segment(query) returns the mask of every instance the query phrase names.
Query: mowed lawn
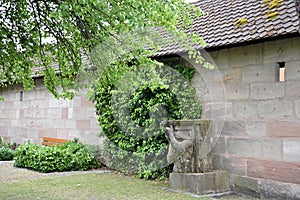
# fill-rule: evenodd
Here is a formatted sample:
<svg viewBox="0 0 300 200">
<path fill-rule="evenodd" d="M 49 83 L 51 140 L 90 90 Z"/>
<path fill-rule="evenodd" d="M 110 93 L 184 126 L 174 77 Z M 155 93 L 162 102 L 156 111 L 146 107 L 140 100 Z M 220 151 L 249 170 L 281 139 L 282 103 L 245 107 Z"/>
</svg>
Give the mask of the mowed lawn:
<svg viewBox="0 0 300 200">
<path fill-rule="evenodd" d="M 40 179 L 31 180 L 12 183 L 1 183 L 0 190 L 0 199 L 10 200 L 11 199 L 39 199 L 43 200 L 52 199 L 58 200 L 59 199 L 102 199 L 106 200 L 133 199 L 137 199 L 141 200 L 146 199 L 156 200 L 169 199 L 180 200 L 199 199 L 186 194 L 171 192 L 164 189 L 169 186 L 163 182 L 142 180 L 114 173 L 91 173 L 89 174 L 83 174 L 66 176 L 56 177 L 48 177 Z"/>
</svg>

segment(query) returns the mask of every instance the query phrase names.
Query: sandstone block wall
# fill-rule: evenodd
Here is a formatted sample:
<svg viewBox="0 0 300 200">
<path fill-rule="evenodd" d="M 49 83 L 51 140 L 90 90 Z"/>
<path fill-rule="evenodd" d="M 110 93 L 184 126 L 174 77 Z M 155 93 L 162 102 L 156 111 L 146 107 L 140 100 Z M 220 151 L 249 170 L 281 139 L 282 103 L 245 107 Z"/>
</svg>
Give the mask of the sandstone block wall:
<svg viewBox="0 0 300 200">
<path fill-rule="evenodd" d="M 19 86 L 10 87 L 0 90 L 0 95 L 4 97 L 6 101 L 0 101 L 0 137 L 7 141 L 21 144 L 30 141 L 34 143 L 40 144 L 42 137 L 53 137 L 67 139 L 79 138 L 80 141 L 92 144 L 99 144 L 100 140 L 97 136 L 100 130 L 97 124 L 97 119 L 94 108 L 92 103 L 87 100 L 83 91 L 81 96 L 77 96 L 72 100 L 56 100 L 45 88 L 42 84 L 43 79 L 36 79 L 36 88 L 30 91 L 25 91 Z"/>
<path fill-rule="evenodd" d="M 196 75 L 192 82 L 196 88 L 197 94 L 203 105 L 202 119 L 213 119 L 218 130 L 222 130 L 220 137 L 213 140 L 218 141 L 214 149 L 213 159 L 215 168 L 227 170 L 233 174 L 290 183 L 300 184 L 300 61 L 300 37 L 289 39 L 285 39 L 209 52 L 210 56 L 217 66 L 217 70 L 208 70 L 201 68 Z M 279 62 L 285 62 L 285 82 L 278 82 L 279 70 Z M 217 124 L 223 124 L 222 129 Z"/>
</svg>

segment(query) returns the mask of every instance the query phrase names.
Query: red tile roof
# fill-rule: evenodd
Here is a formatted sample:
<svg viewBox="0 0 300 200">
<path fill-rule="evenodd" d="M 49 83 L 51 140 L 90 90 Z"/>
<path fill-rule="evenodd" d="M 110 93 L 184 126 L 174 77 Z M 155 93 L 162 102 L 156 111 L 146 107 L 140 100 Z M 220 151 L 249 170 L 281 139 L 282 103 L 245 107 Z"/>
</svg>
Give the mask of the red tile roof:
<svg viewBox="0 0 300 200">
<path fill-rule="evenodd" d="M 276 2 L 276 0 L 201 0 L 194 4 L 208 14 L 195 20 L 190 31 L 192 31 L 203 37 L 206 42 L 205 48 L 219 47 L 269 38 L 286 35 L 288 34 L 299 33 L 300 29 L 299 11 L 300 9 L 299 4 L 299 0 L 277 0 L 280 4 L 275 4 L 274 8 L 270 8 L 271 1 Z M 155 56 L 160 56 L 179 53 L 183 51 L 177 44 L 170 44 L 163 47 Z M 247 20 L 246 23 L 239 26 L 236 23 L 241 19 Z M 277 16 L 273 19 L 269 19 L 267 14 L 274 14 Z M 167 37 L 168 33 L 162 33 L 163 37 Z"/>
</svg>

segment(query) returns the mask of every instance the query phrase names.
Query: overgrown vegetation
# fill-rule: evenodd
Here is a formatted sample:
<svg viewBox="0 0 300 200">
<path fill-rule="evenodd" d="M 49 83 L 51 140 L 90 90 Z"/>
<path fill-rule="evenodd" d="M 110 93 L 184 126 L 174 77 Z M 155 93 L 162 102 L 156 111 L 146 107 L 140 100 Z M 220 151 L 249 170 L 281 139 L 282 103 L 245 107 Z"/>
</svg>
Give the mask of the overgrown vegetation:
<svg viewBox="0 0 300 200">
<path fill-rule="evenodd" d="M 98 167 L 100 165 L 96 158 L 96 148 L 80 143 L 76 141 L 71 141 L 65 143 L 61 145 L 53 146 L 43 146 L 29 143 L 19 146 L 16 150 L 14 158 L 15 162 L 14 165 L 15 167 L 26 168 L 42 172 L 66 171 L 81 170 L 86 170 Z"/>
<path fill-rule="evenodd" d="M 0 161 L 6 161 L 13 160 L 14 155 L 14 151 L 17 146 L 17 144 L 15 143 L 12 144 L 8 143 L 3 143 L 1 136 L 0 139 Z"/>
<path fill-rule="evenodd" d="M 159 50 L 165 43 L 159 43 L 155 40 L 148 42 L 145 38 L 153 35 L 153 27 L 158 27 L 168 32 L 173 43 L 177 43 L 183 49 L 192 53 L 196 54 L 195 44 L 205 46 L 204 40 L 196 34 L 184 31 L 192 24 L 193 19 L 201 15 L 201 10 L 183 0 L 174 0 L 170 1 L 160 0 L 133 0 L 111 1 L 80 0 L 74 1 L 64 0 L 52 1 L 18 0 L 0 0 L 1 9 L 0 16 L 0 65 L 4 70 L 0 70 L 0 86 L 6 86 L 21 83 L 26 90 L 34 88 L 33 74 L 44 77 L 44 85 L 56 98 L 63 97 L 73 98 L 74 90 L 81 81 L 76 82 L 89 67 L 92 72 L 87 74 L 88 80 L 94 81 L 102 71 L 97 72 L 98 66 L 91 62 L 87 66 L 85 58 L 93 53 L 95 49 L 102 50 L 95 56 L 99 65 L 105 68 L 119 59 L 141 56 L 140 60 Z M 145 54 L 138 54 L 133 50 L 138 47 Z M 136 32 L 139 37 L 130 37 Z M 121 50 L 118 44 L 122 44 Z M 147 44 L 148 49 L 144 48 Z"/>
<path fill-rule="evenodd" d="M 170 68 L 166 65 L 160 65 L 150 60 L 147 66 L 139 66 L 139 63 L 132 63 L 128 65 L 120 63 L 114 67 L 114 71 L 107 69 L 98 82 L 95 92 L 96 107 L 99 123 L 102 129 L 101 135 L 107 138 L 104 144 L 104 156 L 107 160 L 106 165 L 126 173 L 136 173 L 139 178 L 145 178 L 149 179 L 167 176 L 172 168 L 166 160 L 167 148 L 167 141 L 165 137 L 164 128 L 160 123 L 166 120 L 189 119 L 200 118 L 201 111 L 201 107 L 195 96 L 195 91 L 189 84 L 189 82 L 195 72 L 193 68 L 186 67 L 177 62 L 172 62 Z"/>
</svg>

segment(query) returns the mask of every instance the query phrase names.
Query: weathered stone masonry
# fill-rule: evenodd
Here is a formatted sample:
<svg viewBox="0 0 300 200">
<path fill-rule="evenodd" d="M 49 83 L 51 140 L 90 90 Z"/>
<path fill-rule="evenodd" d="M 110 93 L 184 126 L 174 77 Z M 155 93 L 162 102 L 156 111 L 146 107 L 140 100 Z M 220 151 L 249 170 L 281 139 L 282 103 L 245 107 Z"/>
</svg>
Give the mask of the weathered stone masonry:
<svg viewBox="0 0 300 200">
<path fill-rule="evenodd" d="M 1 94 L 6 100 L 0 102 L 0 136 L 4 138 L 4 140 L 21 144 L 29 141 L 40 144 L 42 137 L 52 137 L 69 139 L 78 138 L 82 141 L 93 144 L 99 144 L 100 140 L 97 136 L 99 129 L 93 104 L 87 100 L 84 96 L 77 96 L 72 100 L 56 100 L 45 88 L 42 84 L 43 79 L 36 79 L 36 88 L 30 91 L 25 91 L 19 86 L 9 87 L 1 90 Z"/>
<path fill-rule="evenodd" d="M 213 160 L 215 168 L 228 170 L 232 174 L 289 183 L 300 184 L 300 37 L 279 40 L 244 46 L 236 47 L 213 51 L 209 53 L 213 60 L 216 64 L 222 77 L 221 81 L 216 78 L 217 70 L 211 70 L 201 69 L 193 79 L 193 83 L 196 87 L 197 93 L 203 104 L 203 110 L 202 119 L 209 119 L 215 116 L 211 116 L 219 114 L 218 118 L 224 117 L 225 121 L 221 136 L 217 144 L 214 149 Z M 285 82 L 278 82 L 278 62 L 284 62 L 285 66 Z M 207 88 L 210 83 L 215 88 L 213 92 L 220 91 L 220 94 L 212 94 Z M 224 85 L 225 103 L 222 97 L 222 88 Z M 222 112 L 225 106 L 227 112 Z"/>
</svg>

